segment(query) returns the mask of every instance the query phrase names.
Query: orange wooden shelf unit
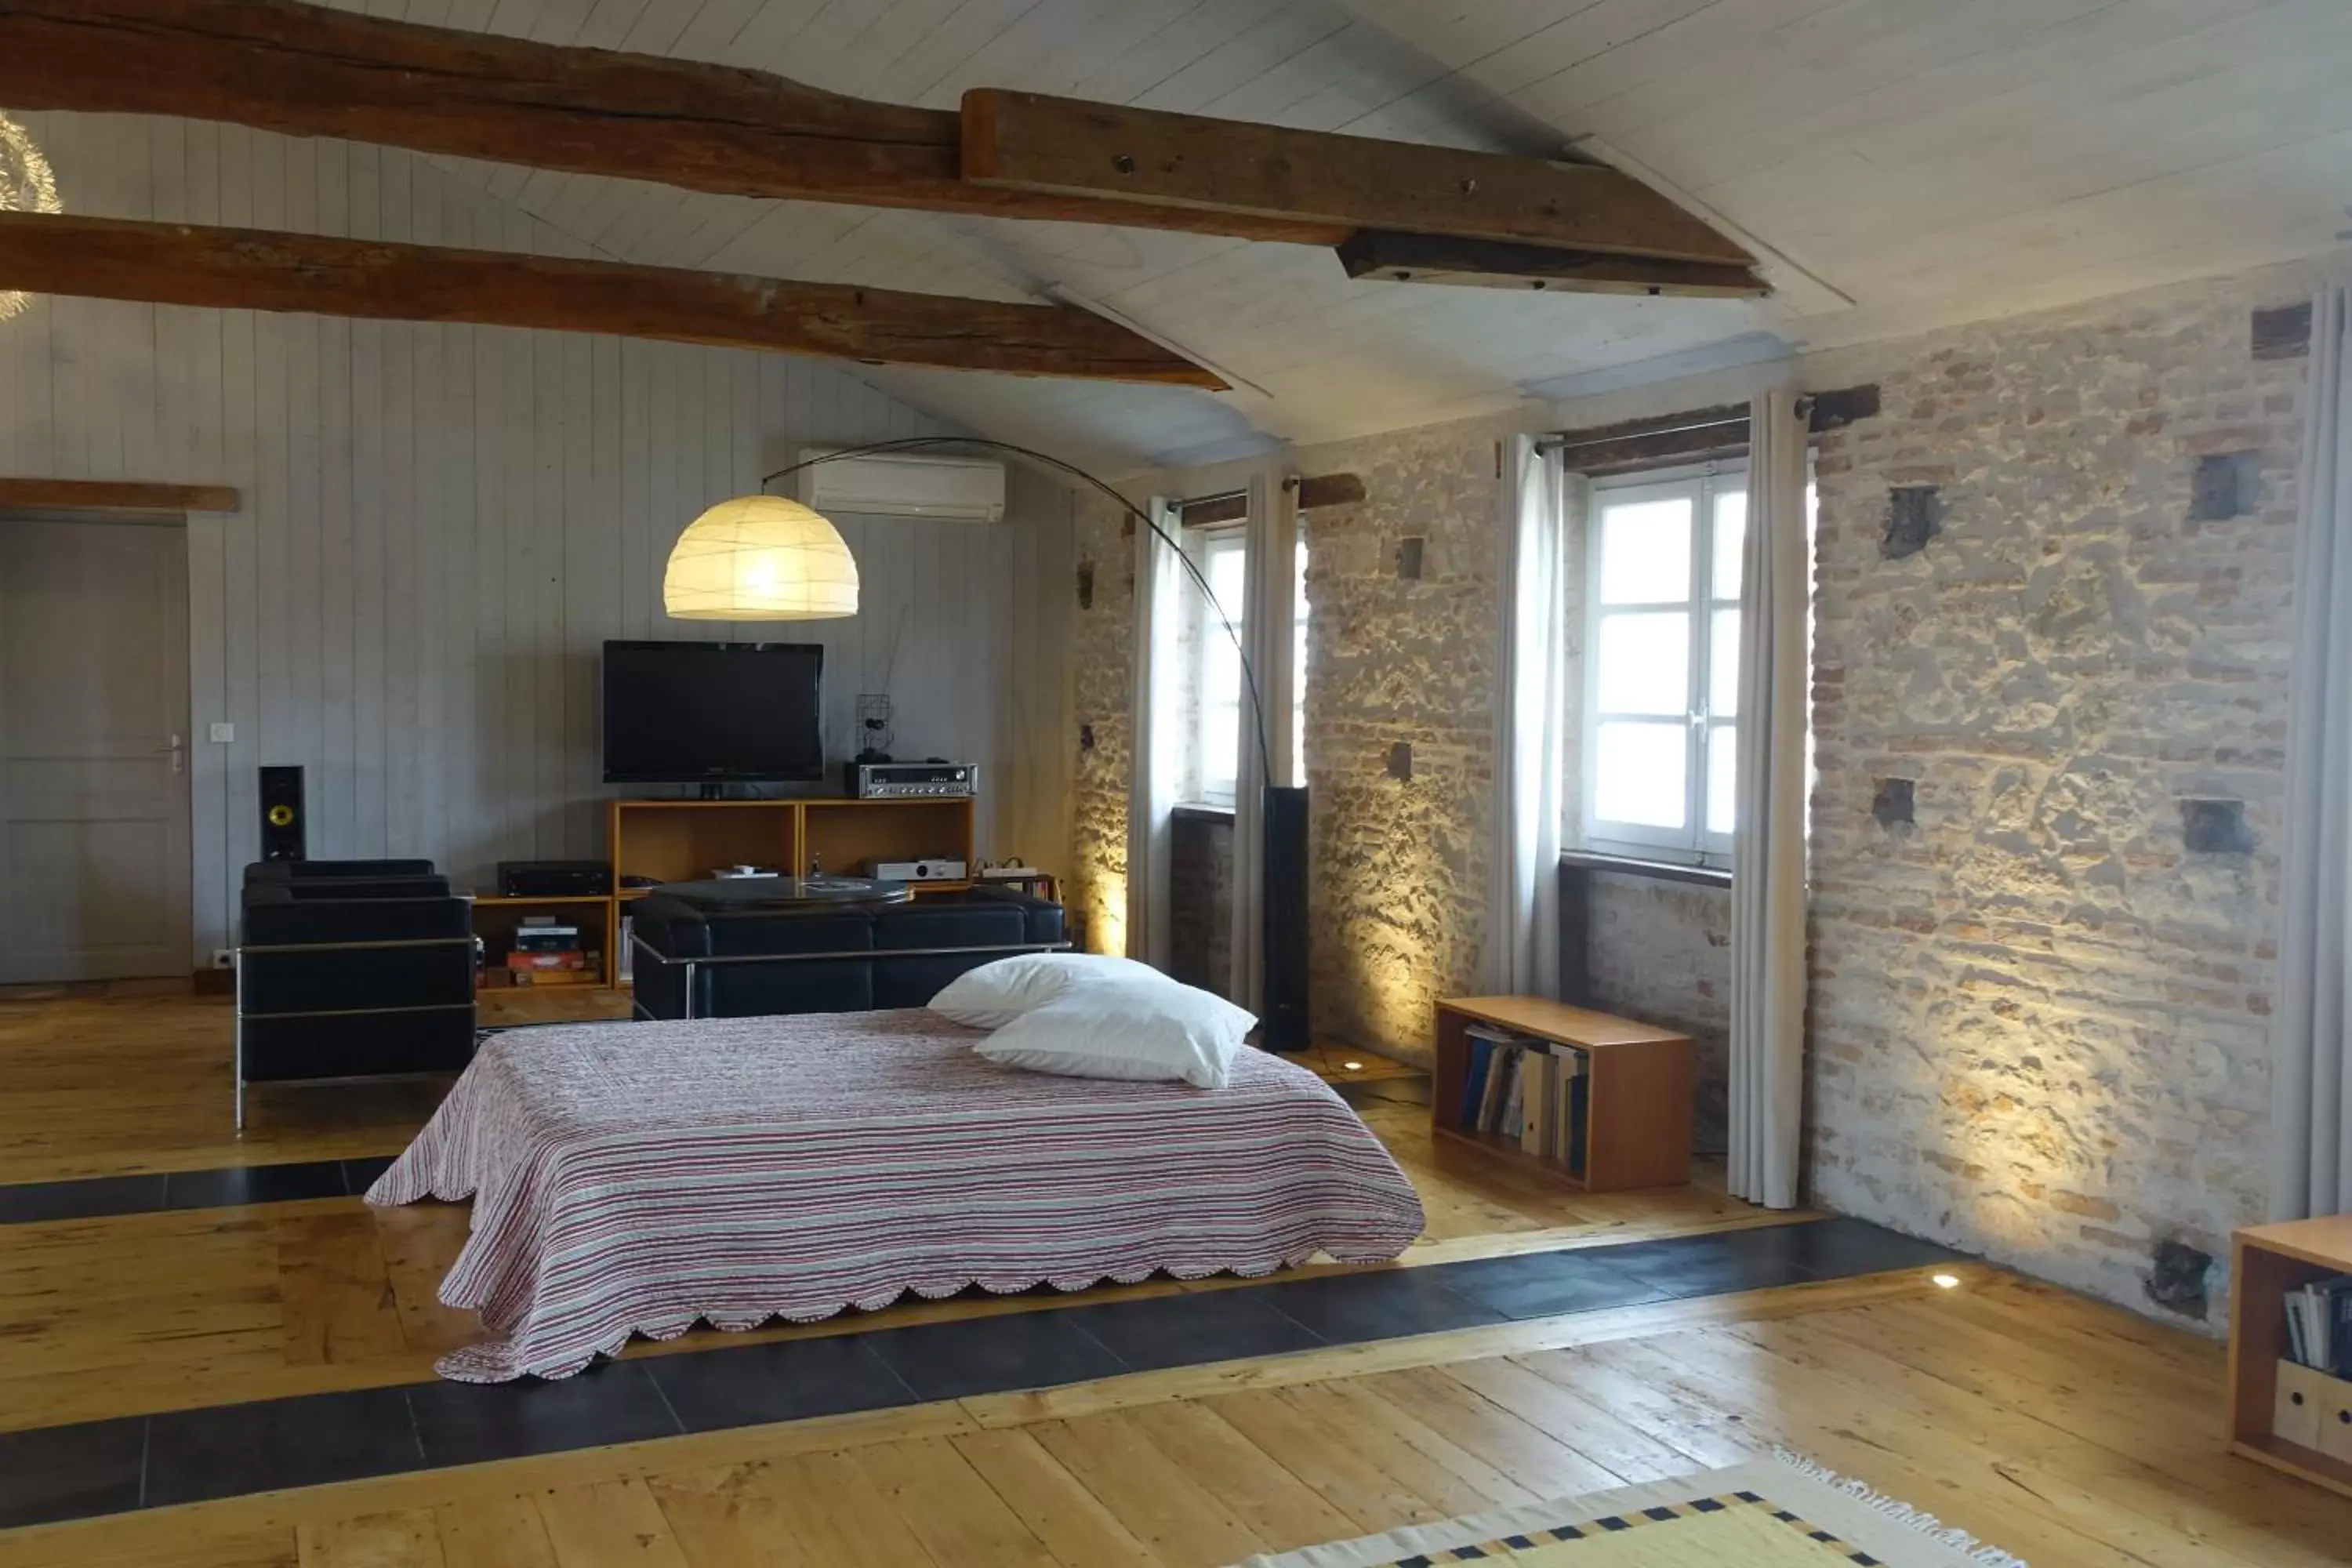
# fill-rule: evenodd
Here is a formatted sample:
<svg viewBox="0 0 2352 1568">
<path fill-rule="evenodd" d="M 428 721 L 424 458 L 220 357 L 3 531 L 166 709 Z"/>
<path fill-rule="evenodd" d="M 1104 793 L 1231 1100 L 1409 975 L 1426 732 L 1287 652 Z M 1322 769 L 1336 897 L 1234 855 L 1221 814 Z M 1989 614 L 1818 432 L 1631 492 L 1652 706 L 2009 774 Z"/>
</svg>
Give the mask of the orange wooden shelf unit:
<svg viewBox="0 0 2352 1568">
<path fill-rule="evenodd" d="M 2236 1232 L 2233 1242 L 2232 1309 L 2227 1401 L 2230 1439 L 2233 1452 L 2308 1481 L 2352 1497 L 2352 1382 L 2294 1365 L 2288 1359 L 2284 1297 L 2305 1284 L 2352 1272 L 2352 1214 L 2251 1227 Z"/>
<path fill-rule="evenodd" d="M 614 984 L 618 973 L 622 910 L 648 889 L 619 886 L 620 879 L 635 876 L 659 883 L 698 879 L 723 867 L 746 863 L 801 873 L 815 869 L 848 874 L 862 874 L 868 861 L 944 858 L 975 861 L 976 801 L 967 798 L 910 800 L 836 798 L 753 800 L 634 799 L 605 802 L 606 847 L 616 886 L 612 896 L 476 897 L 475 927 L 493 952 L 504 952 L 523 911 L 571 910 L 601 931 L 603 984 Z M 969 888 L 970 881 L 923 883 L 918 894 Z"/>
<path fill-rule="evenodd" d="M 1437 1136 L 1526 1164 L 1593 1193 L 1688 1184 L 1691 1173 L 1695 1093 L 1694 1042 L 1686 1035 L 1540 998 L 1487 995 L 1441 1001 L 1436 1005 L 1435 1067 L 1433 1084 L 1433 1131 Z M 1522 1152 L 1517 1139 L 1465 1130 L 1460 1121 L 1470 1053 L 1466 1030 L 1475 1022 L 1493 1024 L 1517 1033 L 1577 1047 L 1587 1056 L 1589 1078 L 1585 1169 L 1581 1174 Z"/>
</svg>

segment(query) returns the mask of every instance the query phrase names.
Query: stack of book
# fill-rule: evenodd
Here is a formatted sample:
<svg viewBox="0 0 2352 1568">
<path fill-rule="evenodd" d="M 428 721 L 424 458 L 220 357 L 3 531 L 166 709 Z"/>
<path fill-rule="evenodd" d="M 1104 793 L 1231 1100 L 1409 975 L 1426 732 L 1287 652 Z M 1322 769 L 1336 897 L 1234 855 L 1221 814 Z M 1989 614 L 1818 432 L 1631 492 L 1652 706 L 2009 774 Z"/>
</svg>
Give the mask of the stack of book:
<svg viewBox="0 0 2352 1568">
<path fill-rule="evenodd" d="M 2338 1276 L 2284 1292 L 2290 1358 L 2298 1363 L 2337 1376 L 2352 1376 L 2352 1276 Z"/>
<path fill-rule="evenodd" d="M 506 963 L 513 985 L 590 984 L 596 978 L 588 963 L 590 954 L 583 949 L 579 927 L 555 916 L 525 916 L 520 922 Z"/>
<path fill-rule="evenodd" d="M 1494 1026 L 1475 1024 L 1466 1029 L 1469 1057 L 1463 1100 L 1462 1124 L 1465 1130 L 1515 1140 L 1523 1152 L 1580 1173 L 1584 1170 L 1589 1095 L 1588 1064 L 1584 1053 L 1570 1046 L 1521 1036 Z"/>
</svg>

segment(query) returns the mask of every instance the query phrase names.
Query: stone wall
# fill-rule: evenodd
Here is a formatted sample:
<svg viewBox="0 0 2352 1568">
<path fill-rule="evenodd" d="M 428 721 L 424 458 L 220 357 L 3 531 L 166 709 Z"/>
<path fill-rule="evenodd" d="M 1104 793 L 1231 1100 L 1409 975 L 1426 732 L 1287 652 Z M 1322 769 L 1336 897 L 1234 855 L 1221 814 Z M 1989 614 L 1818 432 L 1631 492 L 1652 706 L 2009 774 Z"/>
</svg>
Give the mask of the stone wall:
<svg viewBox="0 0 2352 1568">
<path fill-rule="evenodd" d="M 1310 908 L 1311 1011 L 1315 1033 L 1410 1060 L 1427 1060 L 1435 1001 L 1477 990 L 1486 934 L 1494 796 L 1493 735 L 1497 638 L 1494 616 L 1498 576 L 1496 436 L 1490 427 L 1449 426 L 1318 449 L 1311 472 L 1356 472 L 1366 483 L 1364 503 L 1307 512 L 1308 676 L 1305 709 L 1313 891 Z M 1406 576 L 1417 547 L 1419 576 Z"/>
<path fill-rule="evenodd" d="M 1610 874 L 1591 878 L 1590 918 L 1584 958 L 1592 1006 L 1686 1033 L 1697 1043 L 1697 1146 L 1705 1152 L 1725 1149 L 1730 977 L 1729 953 L 1730 895 L 1725 889 Z"/>
<path fill-rule="evenodd" d="M 2267 1045 L 2287 672 L 2294 472 L 2305 360 L 2252 358 L 2249 312 L 2306 295 L 2309 270 L 2287 268 L 1815 357 L 1797 366 L 1803 385 L 1880 384 L 1884 413 L 1821 440 L 1815 689 L 1820 773 L 1811 822 L 1815 888 L 1808 1168 L 1812 1199 L 2145 1308 L 2150 1253 L 2170 1240 L 2219 1255 L 2230 1230 L 2264 1208 Z M 1476 984 L 1486 933 L 1495 677 L 1496 437 L 1490 425 L 1443 427 L 1288 455 L 1291 468 L 1362 474 L 1365 503 L 1310 516 L 1307 766 L 1313 795 L 1315 1023 L 1319 1032 L 1411 1058 L 1423 1053 L 1429 1002 Z M 1609 1005 L 1690 1029 L 1719 1104 L 1729 919 L 1720 893 L 1601 878 L 1588 962 Z M 1095 561 L 1094 608 L 1076 616 L 1076 721 L 1093 739 L 1076 770 L 1081 884 L 1123 889 L 1131 543 L 1104 514 L 1081 522 L 1080 555 Z M 1553 425 L 1587 426 L 1747 395 L 1719 377 L 1554 409 Z M 2200 464 L 2246 496 L 2236 515 L 2191 516 Z M 1933 523 L 1923 550 L 1889 553 L 1890 517 Z M 2212 815 L 2228 849 L 2191 851 L 2184 811 Z M 1171 493 L 1206 493 L 1230 476 L 1172 476 Z M 1421 539 L 1421 578 L 1400 575 L 1400 546 Z"/>
<path fill-rule="evenodd" d="M 1817 1202 L 1962 1246 L 2118 1300 L 2138 1301 L 2153 1247 L 2172 1238 L 2214 1254 L 2265 1205 L 2266 1044 L 2292 621 L 2289 596 L 2304 361 L 2252 358 L 2250 310 L 2296 298 L 2302 282 L 2273 274 L 1958 331 L 1871 355 L 1885 413 L 1821 442 L 1814 699 L 1820 775 L 1813 801 L 1812 1190 Z M 2192 853 L 2183 837 L 2185 800 L 2241 801 L 2250 849 Z M 2199 459 L 2231 453 L 2246 494 L 2238 516 L 2191 516 Z M 1936 531 L 1916 553 L 1888 536 L 1895 491 L 1928 486 Z"/>
<path fill-rule="evenodd" d="M 1223 995 L 1231 996 L 1234 822 L 1231 814 L 1212 814 L 1196 809 L 1179 809 L 1171 830 L 1169 894 L 1171 931 L 1169 973 L 1181 982 Z"/>
<path fill-rule="evenodd" d="M 1072 877 L 1065 900 L 1075 925 L 1073 940 L 1087 952 L 1118 955 L 1125 952 L 1128 808 L 1133 742 L 1134 544 L 1128 517 L 1106 499 L 1082 494 L 1076 511 L 1076 609 L 1071 620 L 1072 724 L 1076 759 L 1071 776 Z"/>
<path fill-rule="evenodd" d="M 1485 933 L 1493 780 L 1491 763 L 1496 642 L 1497 440 L 1507 426 L 1483 421 L 1292 453 L 1288 467 L 1311 473 L 1354 471 L 1367 483 L 1364 503 L 1307 512 L 1309 621 L 1305 747 L 1310 798 L 1312 1026 L 1317 1033 L 1412 1059 L 1426 1059 L 1434 1000 L 1476 989 Z M 1122 952 L 1134 603 L 1133 542 L 1114 506 L 1081 503 L 1076 552 L 1092 599 L 1073 619 L 1076 874 L 1070 899 L 1093 952 Z M 1132 493 L 1208 494 L 1234 488 L 1240 479 L 1227 469 L 1157 477 Z"/>
</svg>

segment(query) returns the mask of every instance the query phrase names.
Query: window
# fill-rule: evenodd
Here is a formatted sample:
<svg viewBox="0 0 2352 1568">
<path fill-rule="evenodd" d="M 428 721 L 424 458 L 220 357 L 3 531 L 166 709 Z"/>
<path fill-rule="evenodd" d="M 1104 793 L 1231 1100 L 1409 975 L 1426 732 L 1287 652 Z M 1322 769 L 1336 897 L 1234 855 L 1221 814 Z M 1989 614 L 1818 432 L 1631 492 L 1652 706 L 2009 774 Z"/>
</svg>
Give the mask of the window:
<svg viewBox="0 0 2352 1568">
<path fill-rule="evenodd" d="M 1194 756 L 1197 773 L 1191 781 L 1190 797 L 1202 803 L 1231 807 L 1235 798 L 1244 699 L 1241 658 L 1235 634 L 1245 639 L 1246 535 L 1235 529 L 1202 535 L 1194 558 L 1214 600 L 1193 590 L 1197 618 L 1191 631 L 1196 663 Z"/>
<path fill-rule="evenodd" d="M 1728 864 L 1734 823 L 1739 659 L 1740 577 L 1747 509 L 1745 465 L 1717 462 L 1700 468 L 1596 482 L 1592 490 L 1587 580 L 1582 801 L 1583 841 L 1597 850 Z"/>
</svg>

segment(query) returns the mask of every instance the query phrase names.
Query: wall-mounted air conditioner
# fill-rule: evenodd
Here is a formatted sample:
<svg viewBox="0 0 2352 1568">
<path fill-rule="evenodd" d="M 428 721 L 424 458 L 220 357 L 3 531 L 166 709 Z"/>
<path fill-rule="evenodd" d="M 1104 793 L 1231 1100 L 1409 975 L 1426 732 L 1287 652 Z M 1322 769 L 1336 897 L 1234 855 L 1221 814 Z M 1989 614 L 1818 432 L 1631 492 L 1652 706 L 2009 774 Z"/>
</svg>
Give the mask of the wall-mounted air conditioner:
<svg viewBox="0 0 2352 1568">
<path fill-rule="evenodd" d="M 840 458 L 804 468 L 798 474 L 799 498 L 820 513 L 985 521 L 1002 521 L 1005 510 L 1006 473 L 1002 463 L 982 458 L 922 454 L 882 453 Z M 826 448 L 806 448 L 801 454 L 803 462 L 822 455 Z"/>
</svg>

